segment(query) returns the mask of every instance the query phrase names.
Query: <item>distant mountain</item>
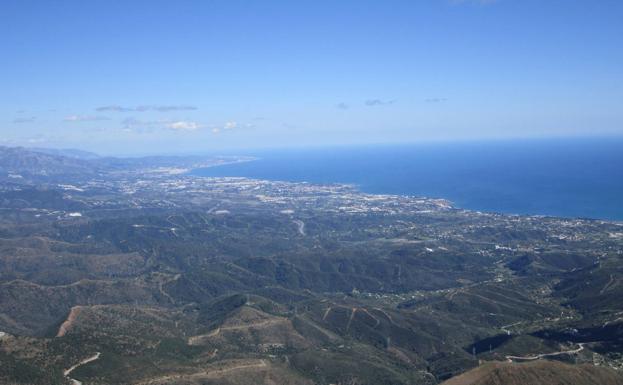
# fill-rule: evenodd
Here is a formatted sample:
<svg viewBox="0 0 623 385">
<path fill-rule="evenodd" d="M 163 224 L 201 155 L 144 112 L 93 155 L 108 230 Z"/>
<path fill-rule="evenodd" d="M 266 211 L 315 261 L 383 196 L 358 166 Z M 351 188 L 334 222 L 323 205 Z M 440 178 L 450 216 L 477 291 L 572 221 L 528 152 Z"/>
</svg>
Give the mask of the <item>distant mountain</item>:
<svg viewBox="0 0 623 385">
<path fill-rule="evenodd" d="M 96 160 L 100 165 L 114 169 L 120 170 L 137 169 L 149 169 L 165 167 L 185 168 L 188 169 L 206 167 L 222 164 L 253 160 L 255 158 L 247 156 L 204 156 L 191 155 L 187 156 L 156 156 L 134 157 L 125 157 L 121 158 L 113 157 L 103 157 Z"/>
<path fill-rule="evenodd" d="M 67 157 L 71 158 L 87 160 L 91 160 L 100 158 L 99 155 L 91 152 L 75 149 L 63 149 L 41 148 L 28 148 L 28 150 L 44 154 L 59 156 Z"/>
<path fill-rule="evenodd" d="M 0 147 L 0 179 L 18 182 L 37 180 L 39 181 L 53 179 L 62 177 L 65 180 L 77 177 L 81 177 L 94 174 L 96 171 L 96 167 L 87 161 L 78 158 L 44 153 L 20 147 Z"/>
<path fill-rule="evenodd" d="M 57 149 L 10 147 L 0 146 L 0 181 L 19 183 L 31 183 L 52 182 L 63 183 L 75 181 L 79 179 L 83 181 L 94 177 L 112 173 L 182 173 L 188 170 L 192 169 L 251 160 L 251 157 L 228 156 L 158 156 L 118 158 L 112 157 L 101 157 L 96 154 L 80 150 L 70 149 Z"/>
<path fill-rule="evenodd" d="M 494 363 L 487 363 L 446 381 L 441 385 L 562 385 L 566 384 L 581 385 L 619 385 L 623 384 L 623 376 L 609 368 L 587 365 L 571 365 L 553 361 L 536 361 L 522 364 L 500 362 Z"/>
</svg>

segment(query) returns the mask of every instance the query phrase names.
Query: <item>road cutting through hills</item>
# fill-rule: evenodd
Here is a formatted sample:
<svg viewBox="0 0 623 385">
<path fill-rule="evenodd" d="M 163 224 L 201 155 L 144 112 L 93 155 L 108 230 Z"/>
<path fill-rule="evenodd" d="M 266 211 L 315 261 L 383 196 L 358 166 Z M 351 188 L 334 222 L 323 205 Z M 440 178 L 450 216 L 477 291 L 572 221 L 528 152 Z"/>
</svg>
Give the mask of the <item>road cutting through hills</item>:
<svg viewBox="0 0 623 385">
<path fill-rule="evenodd" d="M 262 359 L 258 359 L 256 360 L 247 360 L 246 362 L 239 364 L 235 364 L 227 367 L 204 370 L 195 373 L 185 374 L 172 374 L 146 380 L 139 383 L 140 385 L 157 384 L 168 384 L 175 380 L 185 380 L 213 378 L 217 378 L 234 371 L 248 369 L 262 369 L 270 367 L 266 360 Z M 78 385 L 82 384 L 74 384 Z"/>
<path fill-rule="evenodd" d="M 293 220 L 293 221 L 297 226 L 297 231 L 298 231 L 300 235 L 304 236 L 306 235 L 305 230 L 305 224 L 303 221 L 299 220 Z"/>
<path fill-rule="evenodd" d="M 332 308 L 330 305 L 326 310 L 322 318 L 323 321 L 325 321 L 328 315 L 332 309 Z"/>
<path fill-rule="evenodd" d="M 82 385 L 82 382 L 78 380 L 74 379 L 68 376 L 74 371 L 74 370 L 84 365 L 99 359 L 102 353 L 98 352 L 92 356 L 89 357 L 84 359 L 63 372 L 63 374 L 72 384 L 73 385 Z"/>
<path fill-rule="evenodd" d="M 266 327 L 277 324 L 283 323 L 289 321 L 286 319 L 271 319 L 260 322 L 246 325 L 230 326 L 220 327 L 214 330 L 209 333 L 201 335 L 193 336 L 188 339 L 188 345 L 196 345 L 202 340 L 206 338 L 213 337 L 219 335 L 222 331 L 239 330 L 254 328 L 261 328 Z"/>
<path fill-rule="evenodd" d="M 569 354 L 576 354 L 584 350 L 585 343 L 579 343 L 577 349 L 568 350 L 566 351 L 562 351 L 551 353 L 545 353 L 532 356 L 516 356 L 508 355 L 506 356 L 507 362 L 513 362 L 513 360 L 524 361 L 532 361 L 548 357 L 552 357 Z"/>
<path fill-rule="evenodd" d="M 348 331 L 357 310 L 356 306 L 351 309 L 351 313 L 346 327 L 346 331 Z"/>
</svg>

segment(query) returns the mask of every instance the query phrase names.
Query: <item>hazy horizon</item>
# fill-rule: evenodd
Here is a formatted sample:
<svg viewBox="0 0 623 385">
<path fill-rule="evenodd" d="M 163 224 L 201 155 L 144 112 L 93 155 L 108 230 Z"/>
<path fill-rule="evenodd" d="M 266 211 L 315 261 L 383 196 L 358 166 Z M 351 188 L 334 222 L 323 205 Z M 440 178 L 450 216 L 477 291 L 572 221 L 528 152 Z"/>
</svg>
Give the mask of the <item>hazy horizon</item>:
<svg viewBox="0 0 623 385">
<path fill-rule="evenodd" d="M 397 147 L 423 148 L 453 146 L 488 145 L 541 144 L 547 144 L 558 146 L 576 143 L 592 143 L 597 145 L 610 142 L 614 143 L 623 142 L 623 135 L 584 135 L 582 136 L 565 136 L 495 138 L 428 140 L 405 142 L 348 143 L 338 144 L 318 144 L 314 145 L 300 144 L 290 144 L 279 146 L 254 146 L 197 150 L 193 151 L 183 149 L 176 151 L 142 149 L 131 151 L 121 151 L 107 150 L 99 151 L 77 146 L 71 147 L 60 145 L 44 145 L 28 144 L 22 145 L 0 144 L 0 146 L 13 147 L 20 147 L 30 150 L 81 151 L 104 157 L 130 157 L 169 156 L 201 156 L 224 155 L 255 156 L 262 154 L 285 152 L 334 150 L 345 149 L 355 149 Z"/>
</svg>

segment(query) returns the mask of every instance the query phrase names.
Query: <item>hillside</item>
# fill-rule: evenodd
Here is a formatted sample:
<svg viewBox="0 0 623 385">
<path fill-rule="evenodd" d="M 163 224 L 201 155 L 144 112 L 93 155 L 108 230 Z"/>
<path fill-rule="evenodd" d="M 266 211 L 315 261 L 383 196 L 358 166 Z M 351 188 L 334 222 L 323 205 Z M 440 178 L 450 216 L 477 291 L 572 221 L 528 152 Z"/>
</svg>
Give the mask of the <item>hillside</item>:
<svg viewBox="0 0 623 385">
<path fill-rule="evenodd" d="M 607 368 L 597 367 L 590 365 L 571 365 L 553 361 L 537 361 L 519 364 L 498 362 L 494 363 L 487 363 L 442 383 L 442 385 L 596 385 L 618 385 L 623 384 L 623 375 Z"/>
<path fill-rule="evenodd" d="M 277 182 L 239 178 L 200 178 L 177 172 L 201 159 L 145 158 L 132 161 L 134 167 L 124 168 L 124 160 L 76 160 L 15 149 L 27 159 L 51 156 L 59 168 L 58 177 L 23 178 L 20 182 L 0 182 L 0 383 L 67 384 L 71 377 L 86 385 L 137 384 L 356 384 L 360 385 L 439 384 L 477 367 L 475 374 L 493 366 L 493 382 L 547 376 L 538 370 L 559 370 L 551 362 L 515 363 L 552 357 L 576 365 L 564 371 L 576 381 L 588 379 L 609 381 L 612 370 L 623 370 L 623 310 L 620 296 L 623 279 L 623 225 L 615 222 L 491 214 L 458 209 L 441 199 L 363 194 L 351 186 Z M 76 173 L 70 184 L 67 180 L 77 162 L 97 162 L 98 176 Z M 34 163 L 13 164 L 24 175 L 39 166 Z"/>
<path fill-rule="evenodd" d="M 30 181 L 43 181 L 53 179 L 57 179 L 72 180 L 79 177 L 81 178 L 94 177 L 97 171 L 96 167 L 87 161 L 78 158 L 63 156 L 56 153 L 46 153 L 30 150 L 25 148 L 5 147 L 0 146 L 0 180 L 16 182 L 20 183 Z"/>
</svg>

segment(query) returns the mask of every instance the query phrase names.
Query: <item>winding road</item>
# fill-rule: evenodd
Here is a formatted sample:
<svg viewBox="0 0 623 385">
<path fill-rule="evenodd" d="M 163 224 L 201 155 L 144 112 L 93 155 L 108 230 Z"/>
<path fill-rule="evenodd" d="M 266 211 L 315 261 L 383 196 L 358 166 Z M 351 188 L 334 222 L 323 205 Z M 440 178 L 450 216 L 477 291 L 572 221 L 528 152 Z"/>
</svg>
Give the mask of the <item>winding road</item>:
<svg viewBox="0 0 623 385">
<path fill-rule="evenodd" d="M 68 376 L 74 371 L 74 370 L 81 366 L 99 359 L 99 358 L 101 354 L 102 353 L 98 352 L 96 354 L 90 357 L 84 359 L 63 372 L 64 376 L 71 381 L 72 385 L 82 385 L 82 382 L 78 380 L 74 379 Z"/>
<path fill-rule="evenodd" d="M 305 230 L 305 224 L 303 221 L 299 220 L 293 220 L 293 222 L 297 225 L 297 229 L 300 235 L 304 236 L 306 235 Z"/>
<path fill-rule="evenodd" d="M 578 343 L 579 347 L 576 349 L 551 353 L 545 353 L 532 356 L 514 356 L 510 355 L 506 356 L 507 362 L 513 362 L 513 360 L 528 361 L 536 360 L 547 357 L 551 357 L 568 354 L 576 354 L 584 350 L 584 343 Z"/>
</svg>

